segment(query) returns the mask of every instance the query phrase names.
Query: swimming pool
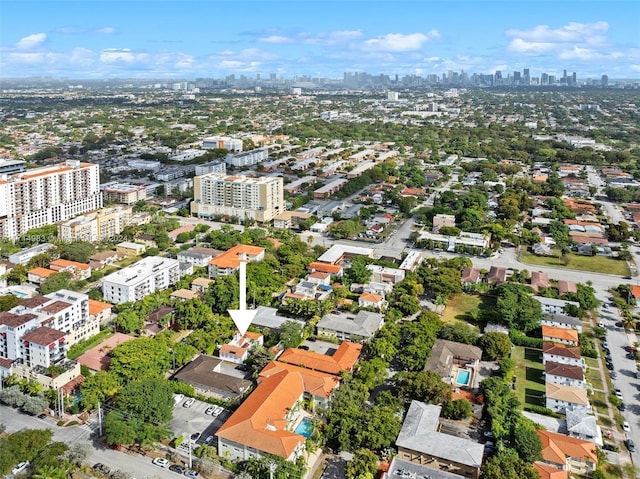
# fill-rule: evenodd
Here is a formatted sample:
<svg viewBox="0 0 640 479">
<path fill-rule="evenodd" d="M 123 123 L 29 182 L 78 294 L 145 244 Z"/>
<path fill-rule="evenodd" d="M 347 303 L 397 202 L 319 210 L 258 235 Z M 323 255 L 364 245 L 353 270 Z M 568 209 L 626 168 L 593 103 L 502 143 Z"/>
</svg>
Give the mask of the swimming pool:
<svg viewBox="0 0 640 479">
<path fill-rule="evenodd" d="M 299 425 L 295 428 L 294 432 L 307 438 L 311 436 L 314 428 L 312 422 L 309 418 L 303 418 Z"/>
<path fill-rule="evenodd" d="M 27 298 L 28 296 L 28 294 L 22 292 L 17 290 L 11 290 L 11 294 L 20 298 Z"/>
<path fill-rule="evenodd" d="M 466 386 L 469 385 L 471 376 L 471 372 L 469 370 L 463 369 L 458 369 L 457 373 L 456 374 L 456 383 L 462 385 Z"/>
</svg>

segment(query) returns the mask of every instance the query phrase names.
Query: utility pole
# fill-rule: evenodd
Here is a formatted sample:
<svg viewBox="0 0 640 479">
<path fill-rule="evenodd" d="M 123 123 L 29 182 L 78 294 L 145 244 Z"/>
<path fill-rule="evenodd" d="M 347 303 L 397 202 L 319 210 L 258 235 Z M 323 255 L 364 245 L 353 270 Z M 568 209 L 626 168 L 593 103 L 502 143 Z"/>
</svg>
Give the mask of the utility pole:
<svg viewBox="0 0 640 479">
<path fill-rule="evenodd" d="M 192 442 L 190 437 L 189 440 L 189 468 L 192 469 Z"/>
<path fill-rule="evenodd" d="M 98 404 L 98 413 L 99 431 L 99 435 L 102 436 L 102 412 L 100 402 Z"/>
</svg>

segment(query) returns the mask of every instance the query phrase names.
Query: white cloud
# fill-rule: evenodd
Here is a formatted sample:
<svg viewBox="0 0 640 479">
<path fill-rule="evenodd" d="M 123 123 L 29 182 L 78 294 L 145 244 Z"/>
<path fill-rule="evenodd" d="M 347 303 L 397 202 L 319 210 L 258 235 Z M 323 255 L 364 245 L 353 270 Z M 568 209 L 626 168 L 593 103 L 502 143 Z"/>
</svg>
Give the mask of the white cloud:
<svg viewBox="0 0 640 479">
<path fill-rule="evenodd" d="M 433 30 L 426 34 L 422 33 L 402 34 L 394 33 L 390 33 L 380 37 L 374 38 L 364 41 L 364 47 L 371 50 L 401 52 L 420 50 L 424 44 L 432 40 L 440 37 L 439 31 Z"/>
<path fill-rule="evenodd" d="M 609 53 L 604 53 L 588 48 L 582 48 L 575 45 L 573 48 L 565 50 L 559 53 L 559 58 L 565 60 L 574 60 L 591 61 L 595 60 L 618 59 L 623 58 L 626 56 L 621 52 L 614 51 Z"/>
<path fill-rule="evenodd" d="M 529 41 L 519 38 L 515 38 L 509 45 L 508 49 L 513 52 L 517 53 L 528 54 L 534 54 L 536 55 L 554 50 L 558 46 L 554 43 L 546 42 Z"/>
<path fill-rule="evenodd" d="M 220 69 L 225 70 L 229 70 L 241 72 L 252 72 L 257 71 L 261 64 L 260 62 L 254 61 L 248 62 L 244 62 L 236 60 L 224 60 L 215 65 Z"/>
<path fill-rule="evenodd" d="M 259 41 L 263 43 L 280 44 L 294 43 L 292 42 L 295 41 L 291 38 L 279 35 L 270 35 L 270 36 L 259 38 Z"/>
<path fill-rule="evenodd" d="M 135 53 L 130 49 L 124 49 L 105 49 L 100 54 L 100 61 L 107 64 L 116 63 L 127 63 L 131 64 L 135 62 L 143 62 L 149 59 L 147 53 Z"/>
<path fill-rule="evenodd" d="M 529 30 L 510 29 L 506 31 L 506 35 L 510 37 L 536 43 L 572 43 L 576 42 L 583 43 L 598 43 L 604 39 L 602 33 L 607 32 L 609 27 L 608 22 L 601 21 L 590 24 L 571 22 L 566 25 L 556 29 L 552 29 L 547 25 L 539 25 Z"/>
<path fill-rule="evenodd" d="M 38 47 L 46 40 L 47 36 L 45 33 L 37 33 L 22 38 L 16 43 L 15 47 L 19 50 L 31 50 Z"/>
<path fill-rule="evenodd" d="M 100 28 L 93 30 L 94 33 L 103 34 L 111 34 L 116 33 L 116 29 L 113 27 L 103 27 L 101 28 Z"/>
</svg>

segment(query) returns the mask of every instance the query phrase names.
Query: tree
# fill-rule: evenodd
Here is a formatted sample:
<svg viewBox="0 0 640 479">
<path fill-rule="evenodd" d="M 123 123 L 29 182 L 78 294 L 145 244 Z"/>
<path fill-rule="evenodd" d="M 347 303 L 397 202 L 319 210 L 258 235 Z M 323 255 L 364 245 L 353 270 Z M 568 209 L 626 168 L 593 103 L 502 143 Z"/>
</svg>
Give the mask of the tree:
<svg viewBox="0 0 640 479">
<path fill-rule="evenodd" d="M 468 400 L 464 399 L 455 399 L 457 400 L 448 401 L 444 403 L 442 408 L 441 415 L 447 419 L 460 420 L 465 419 L 471 416 L 472 412 L 472 405 Z"/>
<path fill-rule="evenodd" d="M 167 423 L 171 419 L 174 403 L 173 390 L 169 382 L 165 379 L 153 378 L 147 378 L 135 381 L 128 384 L 123 388 L 117 396 L 115 404 L 119 410 L 126 411 L 128 416 L 147 423 L 158 425 Z"/>
<path fill-rule="evenodd" d="M 85 241 L 76 241 L 72 243 L 62 243 L 59 247 L 60 253 L 60 257 L 64 259 L 81 263 L 88 263 L 90 258 L 94 253 L 95 249 L 92 243 Z"/>
<path fill-rule="evenodd" d="M 518 456 L 517 452 L 510 448 L 506 448 L 497 452 L 495 456 L 484 462 L 481 468 L 481 479 L 539 479 L 539 475 L 532 465 L 526 462 Z"/>
<path fill-rule="evenodd" d="M 133 444 L 136 439 L 136 430 L 134 421 L 130 421 L 118 411 L 112 410 L 105 416 L 104 423 L 105 439 L 107 443 L 112 445 L 119 444 Z"/>
<path fill-rule="evenodd" d="M 287 320 L 282 323 L 279 333 L 279 338 L 282 343 L 284 348 L 295 348 L 299 346 L 303 341 L 302 334 L 303 330 L 303 326 L 297 321 Z"/>
<path fill-rule="evenodd" d="M 57 272 L 52 274 L 45 279 L 40 285 L 39 289 L 40 293 L 44 295 L 58 291 L 58 290 L 68 288 L 73 276 L 71 272 L 65 271 L 63 272 Z"/>
<path fill-rule="evenodd" d="M 113 349 L 110 354 L 111 359 L 109 372 L 114 374 L 119 381 L 123 384 L 136 380 L 153 377 L 160 377 L 169 370 L 171 363 L 171 354 L 168 347 L 165 343 L 158 341 L 153 338 L 139 338 L 120 344 Z"/>
<path fill-rule="evenodd" d="M 144 321 L 136 311 L 130 310 L 128 311 L 124 311 L 120 313 L 113 319 L 112 323 L 119 332 L 126 333 L 130 333 L 135 332 L 141 329 L 144 325 Z"/>
<path fill-rule="evenodd" d="M 0 296 L 0 311 L 8 311 L 14 307 L 20 302 L 20 298 L 12 294 Z"/>
<path fill-rule="evenodd" d="M 175 322 L 181 329 L 196 329 L 202 327 L 204 324 L 213 319 L 213 314 L 210 308 L 204 303 L 197 299 L 190 299 L 181 302 L 176 306 L 175 315 Z"/>
<path fill-rule="evenodd" d="M 388 363 L 379 357 L 371 358 L 373 359 L 360 361 L 357 365 L 353 376 L 364 383 L 370 390 L 383 384 L 388 374 L 387 370 L 389 366 Z"/>
<path fill-rule="evenodd" d="M 26 266 L 21 264 L 17 264 L 6 274 L 6 278 L 9 285 L 18 285 L 24 283 L 28 277 L 27 270 Z"/>
<path fill-rule="evenodd" d="M 368 283 L 372 275 L 372 271 L 367 268 L 367 262 L 364 257 L 356 256 L 351 263 L 351 267 L 347 269 L 344 273 L 345 282 L 348 284 L 363 284 Z"/>
<path fill-rule="evenodd" d="M 41 413 L 48 407 L 49 403 L 45 397 L 41 396 L 26 396 L 24 401 L 21 407 L 21 410 L 28 414 L 35 416 Z"/>
<path fill-rule="evenodd" d="M 108 371 L 99 371 L 94 374 L 86 377 L 80 388 L 82 396 L 82 405 L 85 409 L 89 410 L 97 408 L 98 404 L 103 403 L 108 399 L 114 397 L 117 392 L 122 388 L 116 376 Z"/>
<path fill-rule="evenodd" d="M 355 220 L 345 220 L 337 222 L 331 224 L 328 228 L 329 233 L 336 239 L 347 239 L 352 238 L 365 229 L 361 224 L 361 223 Z"/>
<path fill-rule="evenodd" d="M 497 298 L 495 311 L 497 320 L 519 331 L 528 332 L 539 326 L 542 315 L 542 311 L 541 304 L 530 295 L 528 286 L 513 284 L 502 284 L 497 289 Z"/>
<path fill-rule="evenodd" d="M 522 419 L 519 422 L 514 431 L 514 448 L 518 453 L 519 457 L 528 463 L 532 463 L 541 459 L 542 459 L 542 444 L 540 439 L 535 430 L 535 427 L 531 421 Z"/>
<path fill-rule="evenodd" d="M 347 479 L 363 479 L 370 476 L 372 479 L 378 470 L 378 457 L 374 452 L 368 449 L 361 448 L 355 451 L 353 459 L 347 463 L 346 469 L 345 471 Z"/>
<path fill-rule="evenodd" d="M 416 400 L 432 404 L 439 404 L 445 401 L 448 401 L 451 396 L 452 390 L 451 386 L 443 381 L 439 375 L 433 371 L 419 371 L 417 372 L 401 372 L 395 375 L 395 381 L 398 392 L 406 401 Z"/>
<path fill-rule="evenodd" d="M 66 461 L 79 466 L 90 456 L 92 452 L 92 446 L 86 443 L 79 443 L 75 442 L 77 443 L 72 443 L 69 447 L 60 457 L 61 460 Z"/>
<path fill-rule="evenodd" d="M 506 357 L 510 355 L 512 344 L 510 339 L 507 334 L 499 332 L 488 332 L 479 338 L 478 346 L 483 349 L 484 354 L 491 360 L 498 360 Z"/>
<path fill-rule="evenodd" d="M 475 344 L 478 340 L 479 334 L 476 328 L 464 322 L 459 321 L 452 324 L 445 324 L 438 332 L 438 338 L 461 343 L 468 344 Z"/>
</svg>

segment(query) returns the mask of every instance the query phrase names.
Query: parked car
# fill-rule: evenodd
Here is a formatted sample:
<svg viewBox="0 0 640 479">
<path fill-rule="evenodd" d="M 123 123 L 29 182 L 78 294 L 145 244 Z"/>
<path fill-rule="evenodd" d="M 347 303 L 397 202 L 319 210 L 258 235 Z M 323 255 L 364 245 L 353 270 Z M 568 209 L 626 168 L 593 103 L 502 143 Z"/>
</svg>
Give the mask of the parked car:
<svg viewBox="0 0 640 479">
<path fill-rule="evenodd" d="M 306 350 L 306 351 L 310 350 L 309 346 L 303 345 L 302 345 L 297 348 L 299 349 Z"/>
<path fill-rule="evenodd" d="M 22 472 L 29 466 L 30 462 L 28 461 L 23 461 L 16 465 L 12 470 L 12 474 L 16 475 Z"/>
<path fill-rule="evenodd" d="M 184 472 L 184 474 L 185 476 L 191 479 L 196 479 L 199 477 L 199 473 L 196 471 L 189 469 Z"/>
<path fill-rule="evenodd" d="M 621 402 L 619 406 L 618 407 L 619 411 L 625 411 L 626 407 L 624 402 Z"/>
<path fill-rule="evenodd" d="M 42 413 L 37 416 L 37 417 L 42 420 L 46 419 L 49 416 L 45 413 Z"/>
<path fill-rule="evenodd" d="M 200 432 L 194 432 L 190 437 L 191 441 L 194 442 L 195 442 L 200 438 L 201 434 Z"/>
<path fill-rule="evenodd" d="M 101 463 L 96 463 L 92 468 L 96 471 L 101 473 L 105 475 L 109 475 L 110 473 L 111 472 L 109 467 Z"/>
<path fill-rule="evenodd" d="M 215 410 L 214 415 L 217 416 L 224 412 L 224 408 L 220 406 L 215 406 Z"/>
<path fill-rule="evenodd" d="M 634 441 L 632 439 L 628 439 L 627 442 L 627 447 L 630 452 L 635 452 L 635 450 L 636 450 Z"/>
<path fill-rule="evenodd" d="M 310 337 L 306 339 L 308 340 L 306 341 L 312 342 L 316 342 L 316 338 L 312 337 Z"/>
<path fill-rule="evenodd" d="M 186 470 L 186 468 L 180 465 L 174 464 L 170 466 L 169 465 L 169 470 L 173 472 L 175 472 L 179 474 L 183 474 Z"/>
<path fill-rule="evenodd" d="M 215 410 L 215 408 L 213 407 L 209 407 L 205 410 L 205 414 L 208 415 L 212 415 Z"/>
<path fill-rule="evenodd" d="M 490 431 L 485 431 L 483 434 L 484 437 L 487 438 L 493 438 L 494 436 L 492 432 Z"/>
<path fill-rule="evenodd" d="M 603 444 L 602 448 L 609 451 L 616 451 L 616 447 L 614 445 L 605 443 L 606 444 Z"/>
<path fill-rule="evenodd" d="M 621 390 L 616 388 L 614 392 L 614 393 L 617 398 L 622 400 L 623 398 L 623 396 Z"/>
<path fill-rule="evenodd" d="M 614 366 L 612 362 L 608 361 L 606 364 L 607 369 L 612 370 L 614 369 Z"/>
<path fill-rule="evenodd" d="M 623 431 L 628 432 L 630 432 L 630 424 L 626 421 L 624 421 L 622 425 Z"/>
<path fill-rule="evenodd" d="M 163 458 L 156 458 L 151 462 L 155 465 L 165 468 L 169 466 L 169 462 L 167 459 Z"/>
<path fill-rule="evenodd" d="M 616 371 L 611 371 L 610 374 L 611 378 L 615 380 L 616 379 L 618 378 L 618 375 Z"/>
<path fill-rule="evenodd" d="M 175 394 L 174 397 L 175 405 L 179 404 L 184 398 L 184 395 L 182 394 Z"/>
<path fill-rule="evenodd" d="M 191 398 L 189 398 L 183 403 L 183 407 L 189 408 L 190 407 L 195 403 L 195 399 Z"/>
<path fill-rule="evenodd" d="M 211 435 L 204 440 L 204 444 L 209 445 L 213 442 L 215 436 Z"/>
</svg>

